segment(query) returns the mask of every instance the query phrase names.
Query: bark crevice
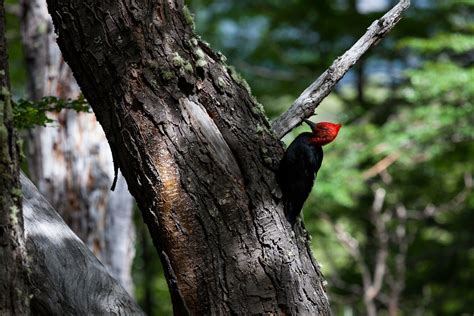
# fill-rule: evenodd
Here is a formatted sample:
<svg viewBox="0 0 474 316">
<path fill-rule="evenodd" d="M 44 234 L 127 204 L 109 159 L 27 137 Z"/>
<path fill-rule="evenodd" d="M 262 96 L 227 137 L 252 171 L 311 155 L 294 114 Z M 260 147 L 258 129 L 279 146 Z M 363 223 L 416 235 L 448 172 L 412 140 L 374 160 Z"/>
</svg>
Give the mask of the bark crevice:
<svg viewBox="0 0 474 316">
<path fill-rule="evenodd" d="M 131 191 L 136 198 L 167 271 L 168 280 L 176 310 L 197 314 L 255 314 L 276 313 L 322 315 L 331 314 L 319 267 L 312 257 L 305 231 L 297 224 L 294 232 L 286 221 L 275 174 L 284 151 L 282 144 L 271 130 L 265 114 L 246 88 L 216 53 L 197 39 L 183 13 L 182 2 L 150 1 L 144 7 L 121 1 L 110 1 L 64 4 L 58 0 L 48 0 L 59 36 L 59 43 L 66 59 L 75 72 L 78 81 L 104 129 Z M 105 27 L 100 21 L 106 21 L 110 16 L 114 22 L 115 32 Z M 88 18 L 87 4 L 98 14 L 96 18 Z M 123 41 L 118 46 L 118 34 Z M 113 44 L 104 48 L 105 41 Z M 93 40 L 99 37 L 102 42 Z"/>
</svg>

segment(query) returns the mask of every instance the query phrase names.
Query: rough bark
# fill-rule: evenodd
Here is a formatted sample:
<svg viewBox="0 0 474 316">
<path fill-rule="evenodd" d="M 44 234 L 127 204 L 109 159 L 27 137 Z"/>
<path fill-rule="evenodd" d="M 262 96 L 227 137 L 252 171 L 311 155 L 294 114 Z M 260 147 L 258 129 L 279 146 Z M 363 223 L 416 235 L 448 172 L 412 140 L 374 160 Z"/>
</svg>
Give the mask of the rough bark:
<svg viewBox="0 0 474 316">
<path fill-rule="evenodd" d="M 27 251 L 31 261 L 31 292 L 33 296 L 31 303 L 31 312 L 35 315 L 145 315 L 125 290 L 107 271 L 87 247 L 72 231 L 26 176 L 21 174 L 21 184 L 23 195 L 23 204 Z"/>
<path fill-rule="evenodd" d="M 61 214 L 67 223 L 105 265 L 114 277 L 132 294 L 133 290 L 131 270 L 134 254 L 134 230 L 132 218 L 133 199 L 121 174 L 114 192 L 110 192 L 114 171 L 110 149 L 102 129 L 92 113 L 77 113 L 71 110 L 64 110 L 61 113 L 48 114 L 57 122 L 57 126 L 36 128 L 29 133 L 29 152 L 28 156 L 29 168 L 32 178 L 38 185 L 40 191 Z M 56 96 L 66 99 L 74 99 L 79 96 L 80 90 L 56 43 L 52 22 L 47 10 L 46 0 L 23 0 L 21 17 L 23 42 L 28 72 L 29 97 L 35 101 L 45 96 Z"/>
<path fill-rule="evenodd" d="M 8 74 L 8 69 L 5 33 L 5 18 L 4 1 L 0 0 L 0 193 L 0 311 L 0 315 L 28 315 L 29 294 L 27 286 L 26 251 L 25 253 L 21 200 L 21 193 L 19 179 L 19 148 L 13 124 L 12 106 Z"/>
<path fill-rule="evenodd" d="M 271 132 L 266 117 L 236 74 L 227 68 L 221 58 L 193 34 L 190 15 L 183 7 L 182 1 L 86 1 L 76 2 L 49 0 L 48 4 L 59 36 L 59 45 L 77 80 L 103 127 L 114 155 L 141 210 L 164 264 L 176 314 L 329 314 L 329 307 L 318 265 L 312 258 L 306 236 L 298 224 L 294 232 L 285 218 L 274 173 L 283 152 L 282 144 Z"/>
</svg>

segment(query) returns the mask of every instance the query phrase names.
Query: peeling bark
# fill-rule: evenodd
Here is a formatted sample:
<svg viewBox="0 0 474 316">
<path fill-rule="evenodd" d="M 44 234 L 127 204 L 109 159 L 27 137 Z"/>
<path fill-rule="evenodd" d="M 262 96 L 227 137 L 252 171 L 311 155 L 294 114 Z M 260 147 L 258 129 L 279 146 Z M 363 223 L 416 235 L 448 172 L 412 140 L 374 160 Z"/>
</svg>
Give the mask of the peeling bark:
<svg viewBox="0 0 474 316">
<path fill-rule="evenodd" d="M 115 278 L 132 294 L 133 284 L 131 278 L 131 270 L 134 254 L 134 230 L 132 218 L 133 201 L 123 177 L 119 176 L 118 185 L 113 193 L 109 190 L 115 173 L 110 149 L 102 129 L 92 113 L 77 113 L 71 110 L 65 110 L 61 112 L 48 114 L 57 122 L 57 126 L 36 128 L 29 133 L 29 148 L 28 161 L 32 179 L 37 183 L 40 190 L 61 214 L 67 223 L 105 265 Z M 29 94 L 31 99 L 38 100 L 45 96 L 56 96 L 66 99 L 74 99 L 79 96 L 80 90 L 70 69 L 64 61 L 57 46 L 51 18 L 48 12 L 45 0 L 23 0 L 21 17 L 23 41 L 29 78 Z"/>
<path fill-rule="evenodd" d="M 312 258 L 303 229 L 298 224 L 294 233 L 285 218 L 275 175 L 283 151 L 282 144 L 271 132 L 266 116 L 238 78 L 212 50 L 194 35 L 189 15 L 183 14 L 183 1 L 92 1 L 70 2 L 49 0 L 48 4 L 59 36 L 59 45 L 77 80 L 103 127 L 115 157 L 141 210 L 164 265 L 176 314 L 291 314 L 328 315 L 330 311 L 318 265 Z"/>
</svg>

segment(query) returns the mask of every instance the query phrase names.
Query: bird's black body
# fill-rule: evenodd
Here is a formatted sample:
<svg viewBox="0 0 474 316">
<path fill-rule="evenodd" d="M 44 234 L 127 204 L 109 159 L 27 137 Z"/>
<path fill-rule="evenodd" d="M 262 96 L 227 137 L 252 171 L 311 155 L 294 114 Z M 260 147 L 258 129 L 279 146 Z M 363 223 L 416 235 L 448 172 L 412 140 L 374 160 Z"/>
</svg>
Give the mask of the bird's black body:
<svg viewBox="0 0 474 316">
<path fill-rule="evenodd" d="M 323 159 L 323 151 L 321 146 L 310 142 L 310 140 L 314 135 L 311 133 L 302 133 L 292 142 L 286 151 L 283 158 L 280 163 L 278 177 L 278 181 L 283 194 L 287 219 L 291 224 L 295 223 L 297 217 L 300 213 L 304 203 L 311 191 L 314 181 Z"/>
</svg>

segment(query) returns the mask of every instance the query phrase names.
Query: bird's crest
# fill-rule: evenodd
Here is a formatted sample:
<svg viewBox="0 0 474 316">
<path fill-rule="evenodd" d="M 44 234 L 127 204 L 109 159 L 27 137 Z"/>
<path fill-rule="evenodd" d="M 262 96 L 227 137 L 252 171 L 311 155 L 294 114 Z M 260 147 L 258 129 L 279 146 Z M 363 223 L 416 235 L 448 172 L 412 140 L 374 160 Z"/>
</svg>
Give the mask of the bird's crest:
<svg viewBox="0 0 474 316">
<path fill-rule="evenodd" d="M 342 126 L 341 124 L 332 123 L 328 122 L 323 122 L 315 123 L 305 119 L 304 121 L 311 127 L 314 136 L 310 140 L 311 143 L 321 146 L 325 145 L 333 141 L 337 136 L 339 131 Z"/>
</svg>

